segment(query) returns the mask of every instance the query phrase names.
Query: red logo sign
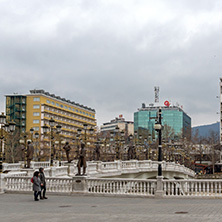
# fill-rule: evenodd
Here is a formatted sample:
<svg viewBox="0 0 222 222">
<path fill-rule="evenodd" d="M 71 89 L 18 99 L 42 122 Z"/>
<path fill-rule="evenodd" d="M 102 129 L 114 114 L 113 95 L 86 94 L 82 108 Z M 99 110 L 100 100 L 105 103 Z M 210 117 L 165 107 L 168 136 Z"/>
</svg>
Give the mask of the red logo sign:
<svg viewBox="0 0 222 222">
<path fill-rule="evenodd" d="M 165 106 L 169 107 L 170 106 L 170 102 L 169 101 L 165 101 L 164 104 Z"/>
</svg>

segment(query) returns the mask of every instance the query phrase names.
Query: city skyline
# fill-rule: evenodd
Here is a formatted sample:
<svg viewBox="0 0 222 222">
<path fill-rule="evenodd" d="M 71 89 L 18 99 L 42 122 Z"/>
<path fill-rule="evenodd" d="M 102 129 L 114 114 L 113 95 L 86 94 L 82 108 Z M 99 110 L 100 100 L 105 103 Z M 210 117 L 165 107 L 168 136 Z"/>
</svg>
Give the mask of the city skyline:
<svg viewBox="0 0 222 222">
<path fill-rule="evenodd" d="M 218 0 L 213 1 L 175 1 L 171 0 L 125 1 L 110 0 L 104 1 L 76 1 L 66 0 L 62 2 L 57 0 L 44 2 L 22 0 L 10 1 L 0 1 L 0 29 L 1 33 L 0 42 L 1 49 L 0 56 L 0 112 L 5 110 L 5 95 L 14 93 L 25 94 L 31 89 L 42 89 L 76 102 L 87 105 L 95 109 L 98 126 L 122 114 L 126 120 L 132 121 L 134 112 L 144 103 L 148 105 L 154 102 L 154 86 L 160 86 L 160 103 L 154 105 L 164 105 L 164 101 L 168 100 L 173 104 L 183 106 L 183 110 L 191 117 L 193 126 L 215 123 L 220 120 L 220 100 L 216 98 L 219 94 L 219 85 L 222 67 L 220 60 L 222 43 L 222 2 Z"/>
</svg>

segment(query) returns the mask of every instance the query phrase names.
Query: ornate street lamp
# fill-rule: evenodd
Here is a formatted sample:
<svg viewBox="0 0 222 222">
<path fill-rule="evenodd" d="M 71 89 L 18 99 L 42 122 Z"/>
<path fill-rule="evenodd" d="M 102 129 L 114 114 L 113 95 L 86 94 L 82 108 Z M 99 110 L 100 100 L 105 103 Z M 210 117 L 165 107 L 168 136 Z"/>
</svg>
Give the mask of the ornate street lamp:
<svg viewBox="0 0 222 222">
<path fill-rule="evenodd" d="M 88 124 L 84 123 L 83 125 L 84 135 L 84 142 L 85 146 L 88 145 L 90 145 L 90 142 L 87 143 L 87 130 L 88 130 L 90 135 L 93 135 L 94 131 L 93 127 L 92 126 L 89 130 L 88 128 Z M 77 134 L 80 136 L 81 135 L 82 129 L 78 128 L 77 130 Z M 89 153 L 90 156 L 90 160 L 92 156 L 91 150 L 90 149 L 90 155 Z"/>
<path fill-rule="evenodd" d="M 9 122 L 9 130 L 10 132 L 14 132 L 15 131 L 16 123 L 14 122 Z"/>
<path fill-rule="evenodd" d="M 157 113 L 156 122 L 154 126 L 154 128 L 158 133 L 158 176 L 162 176 L 162 140 L 161 135 L 162 137 L 161 133 L 162 129 L 163 128 L 161 124 L 162 118 L 161 113 L 162 115 L 161 110 L 161 109 L 160 107 Z"/>
<path fill-rule="evenodd" d="M 50 160 L 50 166 L 53 166 L 54 149 L 53 138 L 54 140 L 53 131 L 54 128 L 56 123 L 54 119 L 52 117 L 49 121 L 49 126 L 51 127 L 49 127 L 46 125 L 45 125 L 41 128 L 43 128 L 43 133 L 46 134 L 48 133 L 48 130 L 50 130 L 50 146 L 51 152 L 49 153 L 51 153 L 50 157 L 51 155 Z M 61 133 L 61 130 L 62 126 L 58 125 L 56 127 L 56 133 L 59 133 L 57 134 Z"/>
<path fill-rule="evenodd" d="M 3 126 L 6 122 L 6 117 L 3 112 L 0 116 L 1 133 L 1 135 L 0 139 L 1 143 L 0 150 L 1 148 L 0 153 L 0 173 L 2 173 L 3 169 L 3 141 L 4 137 L 3 132 Z"/>
</svg>

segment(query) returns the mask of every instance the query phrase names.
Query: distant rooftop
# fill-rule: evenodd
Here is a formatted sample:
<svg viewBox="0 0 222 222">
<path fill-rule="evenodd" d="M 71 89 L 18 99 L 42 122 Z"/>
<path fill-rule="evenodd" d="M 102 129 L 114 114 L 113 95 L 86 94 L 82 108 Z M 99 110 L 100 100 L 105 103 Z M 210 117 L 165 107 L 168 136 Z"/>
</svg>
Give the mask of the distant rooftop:
<svg viewBox="0 0 222 222">
<path fill-rule="evenodd" d="M 93 109 L 89 107 L 85 106 L 70 100 L 64 99 L 66 98 L 62 98 L 59 96 L 54 95 L 56 94 L 50 94 L 50 93 L 45 91 L 42 89 L 38 90 L 34 89 L 35 90 L 30 90 L 30 93 L 33 94 L 42 94 L 53 98 L 59 100 L 63 102 L 66 102 L 72 105 L 73 105 L 89 110 L 93 112 L 95 112 L 95 109 Z"/>
<path fill-rule="evenodd" d="M 163 110 L 178 110 L 186 114 L 182 108 L 183 107 L 177 106 L 154 106 L 154 104 L 150 104 L 150 106 L 146 107 L 144 103 L 143 103 L 141 108 L 138 108 L 138 111 L 155 111 L 159 109 L 160 108 Z"/>
<path fill-rule="evenodd" d="M 103 125 L 108 125 L 114 123 L 112 124 L 117 123 L 125 123 L 129 124 L 134 122 L 132 121 L 126 121 L 125 118 L 124 119 L 122 115 L 119 115 L 119 117 L 117 117 L 109 122 L 103 123 Z"/>
</svg>

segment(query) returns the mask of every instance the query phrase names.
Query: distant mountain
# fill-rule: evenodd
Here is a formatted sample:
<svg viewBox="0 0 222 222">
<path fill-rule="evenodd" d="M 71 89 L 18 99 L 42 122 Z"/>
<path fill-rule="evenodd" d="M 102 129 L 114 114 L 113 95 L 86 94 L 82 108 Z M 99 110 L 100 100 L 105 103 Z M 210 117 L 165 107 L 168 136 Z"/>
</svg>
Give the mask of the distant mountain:
<svg viewBox="0 0 222 222">
<path fill-rule="evenodd" d="M 199 130 L 199 136 L 202 137 L 207 137 L 209 136 L 211 131 L 213 131 L 219 135 L 220 131 L 220 126 L 219 122 L 216 123 L 207 125 L 203 125 L 194 127 L 192 127 L 192 136 L 194 136 L 197 129 Z"/>
</svg>

